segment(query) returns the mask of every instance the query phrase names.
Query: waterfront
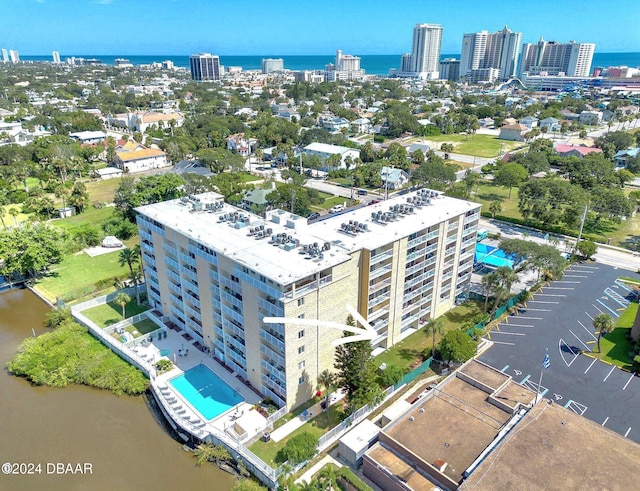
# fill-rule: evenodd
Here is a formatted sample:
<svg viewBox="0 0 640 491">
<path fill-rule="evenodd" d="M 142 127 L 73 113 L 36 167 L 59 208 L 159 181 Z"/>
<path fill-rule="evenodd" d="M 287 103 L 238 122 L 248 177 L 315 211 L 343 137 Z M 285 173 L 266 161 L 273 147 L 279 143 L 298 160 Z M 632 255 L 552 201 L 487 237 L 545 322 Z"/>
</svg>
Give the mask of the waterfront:
<svg viewBox="0 0 640 491">
<path fill-rule="evenodd" d="M 260 70 L 262 58 L 283 58 L 285 70 L 303 70 L 324 69 L 326 64 L 335 62 L 335 53 L 327 55 L 311 55 L 307 56 L 297 55 L 288 56 L 284 55 L 238 56 L 220 55 L 220 63 L 225 66 L 239 66 L 246 70 Z M 178 67 L 189 68 L 189 56 L 181 55 L 61 55 L 62 60 L 71 56 L 88 59 L 98 59 L 108 65 L 113 65 L 116 58 L 126 58 L 134 65 L 148 64 L 170 60 Z M 369 75 L 388 75 L 390 68 L 399 68 L 401 55 L 361 55 L 361 66 Z M 593 58 L 592 67 L 626 66 L 635 67 L 640 66 L 640 52 L 601 53 L 596 51 Z M 30 56 L 26 55 L 20 58 L 24 61 L 51 61 L 51 55 Z M 451 58 L 460 59 L 460 54 L 441 54 L 440 59 Z"/>
<path fill-rule="evenodd" d="M 26 380 L 8 375 L 5 366 L 22 340 L 32 334 L 32 327 L 38 335 L 45 331 L 43 323 L 48 307 L 28 290 L 13 290 L 0 293 L 0 362 L 4 369 L 0 376 L 0 393 L 2 397 L 0 416 L 0 432 L 2 439 L 0 450 L 0 463 L 42 463 L 42 474 L 29 476 L 0 474 L 0 490 L 21 490 L 44 489 L 51 490 L 90 489 L 94 490 L 129 489 L 151 490 L 166 489 L 231 489 L 233 477 L 211 465 L 197 467 L 191 454 L 184 451 L 181 444 L 170 437 L 163 427 L 164 422 L 155 418 L 144 397 L 115 396 L 108 392 L 80 386 L 71 386 L 61 389 L 31 386 Z M 92 464 L 92 475 L 63 475 L 47 474 L 47 463 Z"/>
</svg>

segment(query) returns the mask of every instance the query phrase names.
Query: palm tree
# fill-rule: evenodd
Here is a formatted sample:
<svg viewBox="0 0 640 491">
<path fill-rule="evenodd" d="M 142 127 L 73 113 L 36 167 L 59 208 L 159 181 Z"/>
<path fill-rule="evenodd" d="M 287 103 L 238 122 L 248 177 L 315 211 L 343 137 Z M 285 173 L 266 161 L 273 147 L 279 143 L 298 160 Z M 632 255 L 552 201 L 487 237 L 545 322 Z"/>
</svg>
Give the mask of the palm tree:
<svg viewBox="0 0 640 491">
<path fill-rule="evenodd" d="M 598 335 L 597 342 L 598 352 L 601 352 L 600 343 L 601 338 L 607 334 L 613 331 L 615 324 L 613 320 L 609 315 L 605 313 L 601 313 L 596 316 L 593 320 L 593 325 L 596 330 L 598 330 Z"/>
<path fill-rule="evenodd" d="M 493 310 L 495 311 L 498 307 L 504 296 L 508 296 L 512 285 L 517 279 L 517 275 L 510 267 L 506 266 L 499 266 L 495 272 L 497 276 L 499 284 L 499 287 L 497 291 L 496 301 Z"/>
<path fill-rule="evenodd" d="M 8 214 L 12 216 L 14 220 L 14 224 L 16 227 L 18 223 L 17 221 L 17 217 L 19 213 L 19 211 L 17 208 L 13 207 L 12 207 L 8 209 Z"/>
<path fill-rule="evenodd" d="M 317 379 L 317 383 L 319 388 L 323 388 L 325 392 L 325 410 L 327 414 L 328 421 L 330 420 L 329 405 L 329 397 L 331 392 L 335 389 L 336 383 L 336 379 L 335 374 L 331 373 L 328 369 L 326 369 L 318 375 Z"/>
<path fill-rule="evenodd" d="M 6 211 L 4 207 L 0 206 L 0 221 L 2 222 L 3 228 L 6 228 L 6 225 L 4 221 L 4 216 L 6 216 Z"/>
<path fill-rule="evenodd" d="M 425 326 L 425 331 L 427 335 L 432 334 L 432 353 L 431 355 L 433 359 L 435 352 L 435 341 L 436 335 L 442 336 L 446 333 L 444 322 L 441 318 L 431 319 Z"/>
<path fill-rule="evenodd" d="M 496 200 L 494 200 L 489 203 L 489 205 L 488 209 L 492 216 L 492 218 L 495 218 L 496 214 L 500 213 L 502 211 L 502 207 L 500 201 Z"/>
<path fill-rule="evenodd" d="M 118 260 L 120 266 L 124 266 L 126 263 L 129 268 L 131 275 L 133 275 L 133 265 L 138 264 L 139 258 L 139 254 L 135 248 L 131 249 L 132 248 L 126 248 L 121 251 L 119 255 Z"/>
<path fill-rule="evenodd" d="M 122 315 L 124 321 L 125 318 L 125 308 L 127 304 L 131 301 L 131 297 L 125 293 L 120 293 L 115 297 L 114 302 L 115 304 L 121 306 L 122 310 Z"/>
<path fill-rule="evenodd" d="M 484 308 L 483 310 L 486 314 L 488 307 L 488 302 L 489 298 L 499 284 L 499 280 L 495 272 L 492 272 L 484 276 L 483 276 L 481 281 L 484 292 L 485 299 Z"/>
</svg>

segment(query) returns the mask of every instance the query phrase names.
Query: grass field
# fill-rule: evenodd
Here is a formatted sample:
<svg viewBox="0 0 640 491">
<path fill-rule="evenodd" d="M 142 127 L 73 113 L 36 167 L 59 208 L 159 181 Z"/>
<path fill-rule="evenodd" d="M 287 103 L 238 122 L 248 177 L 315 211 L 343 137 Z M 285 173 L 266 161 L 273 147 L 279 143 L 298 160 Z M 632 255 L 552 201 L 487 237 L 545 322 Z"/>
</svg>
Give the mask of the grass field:
<svg viewBox="0 0 640 491">
<path fill-rule="evenodd" d="M 30 215 L 21 213 L 22 208 L 22 204 L 12 204 L 8 205 L 0 206 L 5 212 L 3 218 L 6 227 L 10 227 L 15 225 L 15 222 L 20 223 L 27 220 Z M 8 211 L 12 208 L 17 209 L 19 213 L 15 218 L 10 215 Z"/>
<path fill-rule="evenodd" d="M 430 352 L 432 345 L 432 336 L 426 334 L 424 328 L 422 328 L 379 355 L 374 360 L 377 367 L 385 362 L 387 366 L 396 366 L 400 368 L 404 371 L 408 371 L 418 364 L 422 362 L 424 350 L 428 348 Z M 470 321 L 482 311 L 482 305 L 475 302 L 465 302 L 467 303 L 454 308 L 442 316 L 444 323 L 445 331 L 459 329 L 466 323 Z M 436 336 L 436 347 L 441 337 L 442 336 Z"/>
<path fill-rule="evenodd" d="M 49 300 L 54 302 L 58 297 L 62 297 L 73 291 L 78 291 L 91 286 L 100 281 L 105 281 L 111 278 L 127 276 L 129 270 L 127 266 L 120 266 L 118 262 L 119 250 L 114 252 L 94 257 L 93 258 L 82 252 L 64 258 L 61 263 L 52 266 L 48 275 L 38 280 L 36 284 L 36 289 Z"/>
<path fill-rule="evenodd" d="M 342 197 L 330 197 L 325 199 L 325 201 L 320 205 L 313 205 L 309 207 L 315 211 L 320 211 L 327 210 L 336 205 L 340 205 L 345 203 L 349 204 L 349 199 Z"/>
<path fill-rule="evenodd" d="M 109 326 L 122 320 L 122 307 L 112 302 L 110 302 L 105 304 L 94 307 L 83 312 L 86 316 L 102 328 Z M 134 297 L 125 307 L 125 318 L 132 317 L 149 309 L 147 305 L 138 305 Z M 145 329 L 142 325 L 141 329 Z"/>
<path fill-rule="evenodd" d="M 483 134 L 467 135 L 452 134 L 446 135 L 431 136 L 424 139 L 435 149 L 439 150 L 442 143 L 446 142 L 454 145 L 453 153 L 481 157 L 490 158 L 497 157 L 498 155 L 524 146 L 523 142 L 515 142 L 498 139 L 496 136 Z"/>
<path fill-rule="evenodd" d="M 310 421 L 304 424 L 285 438 L 277 442 L 273 441 L 267 442 L 257 441 L 248 448 L 263 460 L 263 461 L 272 466 L 277 466 L 283 462 L 277 461 L 277 457 L 278 451 L 284 447 L 289 439 L 299 434 L 306 432 L 310 433 L 317 438 L 319 438 L 341 422 L 340 418 L 342 406 L 338 403 L 329 407 L 329 420 L 327 414 L 323 412 L 317 415 Z"/>
<path fill-rule="evenodd" d="M 627 333 L 629 333 L 635 319 L 638 309 L 638 302 L 632 302 L 620 316 L 613 331 L 601 338 L 600 345 L 601 349 L 600 354 L 594 351 L 593 355 L 604 361 L 626 369 L 631 369 L 632 361 L 631 353 L 633 353 L 633 343 L 627 339 Z M 597 347 L 593 349 L 597 350 Z"/>
<path fill-rule="evenodd" d="M 89 206 L 85 212 L 68 218 L 54 220 L 50 223 L 57 227 L 69 230 L 86 225 L 91 225 L 99 227 L 110 220 L 113 216 L 114 208 L 110 207 L 94 208 L 93 206 Z"/>
<path fill-rule="evenodd" d="M 121 178 L 113 178 L 115 179 L 97 180 L 86 182 L 86 188 L 90 198 L 90 203 L 109 203 L 113 202 L 115 192 L 121 181 Z"/>
<path fill-rule="evenodd" d="M 502 208 L 500 215 L 515 218 L 522 218 L 518 208 L 518 189 L 514 187 L 511 191 L 511 198 L 509 198 L 509 189 L 495 185 L 490 182 L 482 182 L 471 195 L 471 199 L 483 206 L 483 211 L 488 211 L 488 206 L 491 201 L 500 201 Z"/>
</svg>

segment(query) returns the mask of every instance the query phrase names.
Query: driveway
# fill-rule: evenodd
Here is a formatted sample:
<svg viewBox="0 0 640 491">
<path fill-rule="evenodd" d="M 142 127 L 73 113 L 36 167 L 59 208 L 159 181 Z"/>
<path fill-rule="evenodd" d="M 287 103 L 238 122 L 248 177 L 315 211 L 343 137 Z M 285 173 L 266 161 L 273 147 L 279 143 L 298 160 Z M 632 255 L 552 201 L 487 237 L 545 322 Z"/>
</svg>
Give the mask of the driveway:
<svg viewBox="0 0 640 491">
<path fill-rule="evenodd" d="M 486 336 L 495 344 L 480 356 L 480 360 L 514 377 L 514 380 L 542 393 L 546 398 L 622 435 L 640 443 L 640 379 L 634 374 L 598 360 L 591 355 L 591 351 L 596 350 L 596 336 L 592 323 L 595 316 L 604 312 L 616 320 L 634 295 L 628 287 L 617 280 L 618 276 L 629 273 L 607 265 L 590 263 L 577 263 L 568 268 L 561 280 L 554 281 L 536 293 L 526 306 L 500 324 Z M 542 365 L 546 352 L 549 356 L 550 367 L 543 370 Z"/>
</svg>

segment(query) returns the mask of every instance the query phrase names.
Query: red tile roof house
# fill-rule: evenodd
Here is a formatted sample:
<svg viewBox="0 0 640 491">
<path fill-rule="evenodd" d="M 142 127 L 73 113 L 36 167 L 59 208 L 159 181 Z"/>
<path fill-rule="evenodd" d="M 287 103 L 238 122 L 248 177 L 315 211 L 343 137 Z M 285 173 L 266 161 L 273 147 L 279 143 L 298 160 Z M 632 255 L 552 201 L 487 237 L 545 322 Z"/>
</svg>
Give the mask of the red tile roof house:
<svg viewBox="0 0 640 491">
<path fill-rule="evenodd" d="M 602 149 L 599 148 L 580 146 L 561 144 L 555 144 L 554 149 L 560 156 L 567 157 L 573 156 L 581 158 L 592 153 L 602 153 Z"/>
</svg>

